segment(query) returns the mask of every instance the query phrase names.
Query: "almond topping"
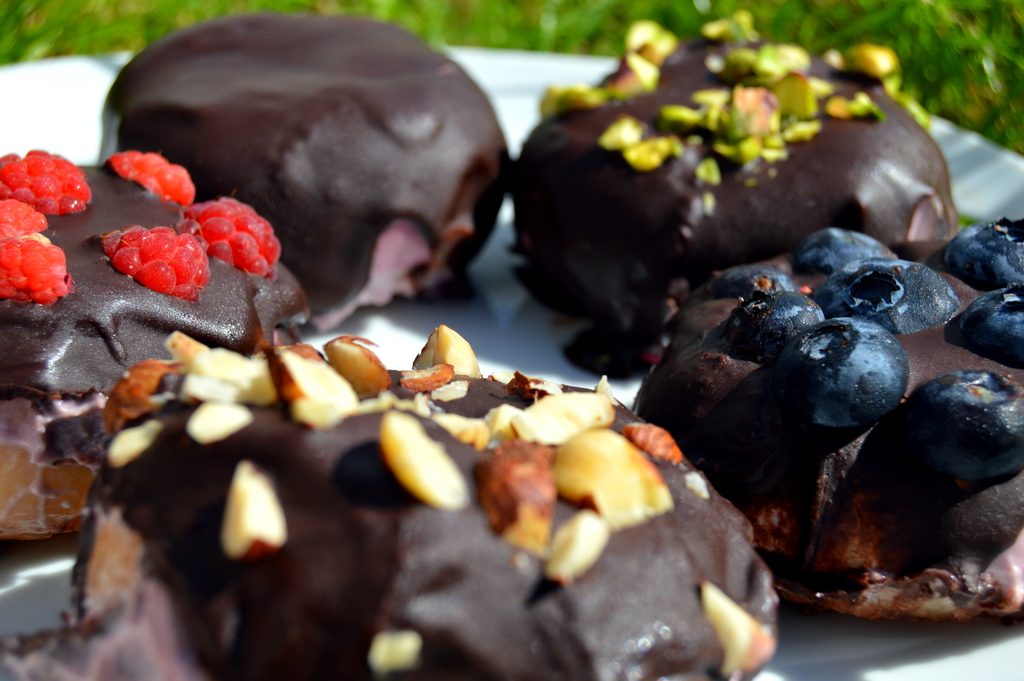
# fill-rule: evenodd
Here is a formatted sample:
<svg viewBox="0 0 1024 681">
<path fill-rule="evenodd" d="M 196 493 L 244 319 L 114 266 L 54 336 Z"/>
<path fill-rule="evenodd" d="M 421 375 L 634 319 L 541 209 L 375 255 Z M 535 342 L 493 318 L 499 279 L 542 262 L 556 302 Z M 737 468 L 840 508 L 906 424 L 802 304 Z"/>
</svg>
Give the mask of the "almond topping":
<svg viewBox="0 0 1024 681">
<path fill-rule="evenodd" d="M 452 364 L 455 374 L 472 378 L 480 378 L 481 374 L 475 353 L 469 343 L 460 335 L 449 327 L 442 324 L 435 329 L 429 337 L 426 344 L 412 364 L 414 369 L 425 369 L 437 364 Z"/>
<path fill-rule="evenodd" d="M 287 531 L 284 513 L 269 477 L 249 461 L 242 460 L 236 467 L 229 490 L 221 531 L 221 546 L 227 556 L 235 560 L 256 560 L 279 550 L 287 542 Z"/>
<path fill-rule="evenodd" d="M 469 502 L 469 491 L 463 475 L 441 444 L 428 436 L 419 420 L 408 414 L 398 411 L 389 411 L 382 416 L 380 428 L 380 449 L 385 463 L 405 489 L 418 499 L 429 505 L 444 509 L 455 510 L 466 507 Z"/>
<path fill-rule="evenodd" d="M 123 467 L 143 454 L 153 443 L 159 435 L 163 428 L 162 422 L 155 420 L 150 420 L 140 425 L 122 430 L 112 439 L 108 449 L 107 462 L 113 468 Z"/>
<path fill-rule="evenodd" d="M 453 381 L 441 387 L 434 390 L 430 394 L 430 399 L 442 402 L 452 401 L 464 398 L 468 394 L 469 382 L 464 380 Z"/>
<path fill-rule="evenodd" d="M 471 418 L 449 413 L 432 414 L 430 418 L 458 440 L 473 447 L 480 452 L 486 448 L 490 441 L 491 437 L 490 431 L 483 419 Z"/>
<path fill-rule="evenodd" d="M 174 331 L 169 335 L 165 341 L 165 346 L 174 360 L 188 366 L 194 358 L 211 348 L 202 343 L 179 331 Z"/>
<path fill-rule="evenodd" d="M 194 357 L 188 367 L 188 373 L 182 390 L 186 397 L 198 401 L 236 402 L 261 406 L 266 406 L 276 402 L 277 394 L 265 359 L 261 357 L 249 357 L 221 348 L 213 348 Z"/>
<path fill-rule="evenodd" d="M 526 401 L 534 402 L 548 395 L 563 393 L 560 385 L 549 382 L 543 379 L 529 377 L 516 370 L 511 380 L 506 385 L 506 391 L 511 395 L 517 396 Z"/>
<path fill-rule="evenodd" d="M 481 460 L 476 467 L 478 495 L 492 529 L 513 545 L 539 555 L 543 554 L 548 544 L 557 496 L 553 468 L 553 447 L 513 440 L 501 444 L 491 458 Z"/>
<path fill-rule="evenodd" d="M 382 677 L 392 673 L 405 671 L 418 667 L 423 643 L 422 638 L 415 630 L 399 630 L 397 631 L 385 631 L 377 633 L 372 640 L 368 654 L 368 665 L 375 676 Z"/>
<path fill-rule="evenodd" d="M 359 400 L 351 385 L 328 364 L 321 361 L 313 361 L 287 350 L 275 349 L 268 356 L 273 379 L 281 398 L 289 404 L 290 414 L 294 420 L 315 428 L 329 428 L 346 416 L 356 412 L 359 407 Z"/>
<path fill-rule="evenodd" d="M 714 584 L 706 581 L 701 583 L 701 598 L 702 608 L 715 631 L 724 651 L 724 658 L 721 669 L 722 676 L 730 677 L 736 672 L 753 672 L 760 668 L 771 658 L 776 646 L 775 637 L 761 624 Z"/>
<path fill-rule="evenodd" d="M 153 412 L 161 405 L 153 398 L 159 391 L 161 382 L 167 374 L 181 374 L 181 367 L 175 364 L 171 364 L 157 360 L 144 360 L 131 367 L 120 381 L 116 384 L 106 402 L 103 413 L 104 425 L 108 433 L 114 433 L 123 427 L 126 422 L 134 420 Z"/>
<path fill-rule="evenodd" d="M 551 545 L 549 557 L 544 567 L 545 576 L 549 579 L 564 585 L 570 584 L 589 570 L 598 560 L 610 538 L 611 530 L 607 522 L 599 515 L 589 510 L 581 510 L 555 532 Z"/>
<path fill-rule="evenodd" d="M 391 387 L 391 378 L 386 368 L 377 355 L 363 344 L 372 344 L 368 340 L 354 336 L 342 336 L 328 342 L 325 346 L 328 361 L 337 372 L 348 381 L 361 399 L 378 395 Z"/>
<path fill-rule="evenodd" d="M 675 464 L 683 462 L 683 454 L 670 433 L 663 428 L 652 424 L 635 423 L 624 426 L 622 433 L 631 442 L 654 458 Z"/>
<path fill-rule="evenodd" d="M 514 438 L 515 434 L 511 422 L 514 417 L 523 413 L 523 410 L 510 404 L 502 404 L 497 407 L 490 409 L 485 416 L 484 420 L 494 437 L 504 440 Z"/>
<path fill-rule="evenodd" d="M 554 445 L 562 444 L 580 432 L 593 428 L 609 427 L 614 421 L 616 411 L 610 399 L 606 396 L 588 392 L 573 392 L 545 396 L 519 414 L 512 417 L 511 425 L 517 437 L 525 440 Z"/>
<path fill-rule="evenodd" d="M 454 368 L 451 364 L 441 363 L 427 368 L 401 372 L 400 385 L 408 390 L 415 392 L 429 392 L 446 385 L 453 380 L 455 373 Z"/>
<path fill-rule="evenodd" d="M 246 406 L 232 403 L 207 402 L 200 405 L 190 417 L 186 425 L 186 432 L 197 442 L 204 445 L 223 440 L 251 424 L 254 418 L 252 413 Z"/>
</svg>

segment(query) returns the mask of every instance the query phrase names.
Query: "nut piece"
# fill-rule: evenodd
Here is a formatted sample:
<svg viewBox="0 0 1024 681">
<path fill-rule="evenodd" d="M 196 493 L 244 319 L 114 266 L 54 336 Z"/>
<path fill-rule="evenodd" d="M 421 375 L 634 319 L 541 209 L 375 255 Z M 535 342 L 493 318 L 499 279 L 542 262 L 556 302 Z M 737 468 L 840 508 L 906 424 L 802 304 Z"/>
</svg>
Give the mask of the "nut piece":
<svg viewBox="0 0 1024 681">
<path fill-rule="evenodd" d="M 607 396 L 588 392 L 572 392 L 545 396 L 519 414 L 513 416 L 510 421 L 512 429 L 517 437 L 525 440 L 554 445 L 562 444 L 578 433 L 588 429 L 611 426 L 615 417 L 615 409 L 611 401 Z M 492 431 L 497 432 L 493 424 Z"/>
<path fill-rule="evenodd" d="M 389 411 L 383 415 L 380 427 L 380 450 L 385 463 L 405 489 L 418 499 L 429 505 L 448 510 L 464 509 L 469 503 L 468 487 L 461 472 L 440 443 L 429 437 L 421 424 L 415 417 L 399 411 Z"/>
<path fill-rule="evenodd" d="M 453 381 L 430 392 L 430 400 L 445 402 L 457 400 L 467 396 L 469 388 L 469 382 L 464 380 Z"/>
<path fill-rule="evenodd" d="M 200 354 L 210 349 L 209 347 L 202 343 L 179 331 L 174 331 L 169 335 L 165 341 L 165 346 L 170 353 L 173 359 L 187 366 Z"/>
<path fill-rule="evenodd" d="M 481 374 L 475 353 L 469 343 L 460 335 L 449 327 L 442 324 L 435 329 L 429 337 L 426 344 L 412 364 L 414 369 L 425 369 L 437 364 L 449 364 L 453 366 L 455 374 L 472 378 L 480 378 Z"/>
<path fill-rule="evenodd" d="M 245 406 L 232 403 L 207 402 L 200 405 L 190 417 L 186 425 L 186 432 L 197 442 L 204 445 L 223 440 L 251 424 L 254 418 L 252 412 Z"/>
<path fill-rule="evenodd" d="M 552 394 L 561 394 L 563 391 L 561 386 L 541 378 L 528 377 L 520 372 L 515 371 L 511 380 L 506 383 L 506 392 L 511 395 L 517 396 L 526 401 L 535 402 L 539 399 Z"/>
<path fill-rule="evenodd" d="M 153 399 L 159 390 L 161 381 L 168 374 L 181 374 L 181 366 L 157 360 L 144 360 L 132 366 L 114 387 L 104 407 L 103 416 L 104 426 L 108 433 L 114 433 L 121 429 L 126 422 L 139 418 L 154 411 L 160 406 L 158 401 Z"/>
<path fill-rule="evenodd" d="M 555 475 L 559 495 L 568 501 L 594 509 L 605 518 L 613 529 L 620 529 L 638 524 L 673 509 L 673 501 L 669 490 L 656 466 L 624 437 L 610 430 L 590 430 L 575 436 L 558 449 L 555 461 Z"/>
<path fill-rule="evenodd" d="M 363 344 L 373 344 L 365 339 L 354 336 L 342 336 L 328 342 L 324 347 L 329 364 L 344 378 L 348 381 L 361 399 L 378 395 L 391 387 L 391 378 L 387 370 L 377 355 Z"/>
<path fill-rule="evenodd" d="M 249 357 L 221 348 L 214 348 L 195 356 L 190 362 L 187 375 L 182 388 L 183 396 L 196 401 L 236 402 L 266 407 L 276 402 L 277 394 L 265 359 L 261 357 Z"/>
<path fill-rule="evenodd" d="M 374 636 L 369 649 L 367 661 L 371 671 L 376 676 L 381 677 L 392 673 L 410 670 L 418 666 L 423 643 L 422 638 L 416 631 L 410 630 L 381 631 Z"/>
<path fill-rule="evenodd" d="M 282 399 L 289 404 L 290 412 L 293 419 L 315 428 L 329 428 L 346 416 L 356 412 L 359 407 L 359 400 L 351 385 L 326 363 L 309 360 L 289 350 L 276 348 L 267 354 L 272 376 Z"/>
<path fill-rule="evenodd" d="M 287 542 L 287 531 L 284 513 L 269 477 L 249 461 L 243 460 L 236 466 L 229 490 L 221 531 L 221 545 L 224 552 L 231 559 L 249 561 L 259 559 L 280 549 Z"/>
<path fill-rule="evenodd" d="M 557 495 L 553 469 L 554 449 L 548 446 L 514 440 L 501 444 L 491 458 L 481 460 L 475 467 L 479 498 L 492 529 L 510 543 L 538 555 L 542 555 L 548 546 Z"/>
<path fill-rule="evenodd" d="M 706 500 L 710 499 L 710 492 L 708 484 L 704 477 L 699 473 L 692 471 L 684 475 L 684 481 L 687 488 L 700 498 Z"/>
<path fill-rule="evenodd" d="M 710 582 L 701 582 L 701 596 L 702 608 L 715 631 L 725 653 L 721 671 L 722 676 L 730 678 L 735 671 L 752 672 L 763 666 L 773 655 L 776 645 L 775 637 L 763 626 L 716 586 Z"/>
<path fill-rule="evenodd" d="M 589 510 L 581 510 L 557 530 L 552 541 L 549 557 L 544 567 L 545 576 L 550 580 L 566 585 L 572 583 L 586 572 L 596 563 L 608 542 L 611 534 L 611 529 L 603 517 Z"/>
<path fill-rule="evenodd" d="M 523 414 L 524 410 L 509 404 L 502 404 L 497 407 L 490 409 L 484 417 L 484 421 L 493 435 L 497 438 L 503 440 L 510 439 L 516 437 L 516 433 L 512 426 L 512 419 L 519 415 Z"/>
<path fill-rule="evenodd" d="M 427 368 L 401 372 L 400 385 L 408 390 L 419 393 L 430 392 L 451 382 L 455 374 L 454 368 L 451 364 L 441 363 Z"/>
<path fill-rule="evenodd" d="M 465 417 L 457 414 L 446 413 L 432 414 L 430 418 L 458 440 L 473 447 L 480 452 L 490 443 L 491 435 L 490 430 L 483 419 Z"/>
<path fill-rule="evenodd" d="M 124 466 L 136 459 L 149 448 L 159 435 L 163 428 L 162 422 L 155 420 L 150 420 L 140 425 L 122 430 L 113 437 L 108 449 L 107 464 L 114 468 L 119 468 Z"/>
<path fill-rule="evenodd" d="M 682 463 L 683 454 L 670 433 L 663 428 L 652 424 L 635 423 L 624 426 L 622 433 L 628 440 L 654 458 L 676 464 Z"/>
</svg>

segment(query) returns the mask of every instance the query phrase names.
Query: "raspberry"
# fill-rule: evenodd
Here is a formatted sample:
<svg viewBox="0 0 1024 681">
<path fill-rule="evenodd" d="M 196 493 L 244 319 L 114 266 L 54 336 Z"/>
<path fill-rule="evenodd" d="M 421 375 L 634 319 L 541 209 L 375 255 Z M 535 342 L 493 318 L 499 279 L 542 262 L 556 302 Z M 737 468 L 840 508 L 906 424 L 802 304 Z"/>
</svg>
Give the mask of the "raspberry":
<svg viewBox="0 0 1024 681">
<path fill-rule="evenodd" d="M 84 211 L 91 198 L 91 190 L 87 183 L 85 173 L 75 165 L 59 156 L 40 151 L 30 151 L 23 159 L 14 153 L 0 157 L 0 199 L 14 199 L 30 205 L 40 212 L 49 215 L 61 215 Z"/>
<path fill-rule="evenodd" d="M 209 282 L 209 263 L 200 241 L 192 234 L 179 234 L 169 227 L 155 227 L 149 230 L 138 225 L 104 235 L 103 248 L 115 269 L 131 277 L 144 286 L 158 292 L 172 295 L 190 301 L 197 301 L 202 288 Z"/>
<path fill-rule="evenodd" d="M 272 276 L 281 252 L 281 246 L 270 223 L 256 212 L 251 206 L 231 198 L 222 198 L 217 200 L 196 204 L 185 210 L 184 218 L 177 227 L 180 232 L 199 235 L 206 243 L 206 251 L 208 255 L 224 261 L 252 274 L 268 277 Z"/>
<path fill-rule="evenodd" d="M 0 241 L 0 298 L 22 303 L 50 304 L 72 291 L 72 283 L 66 268 L 66 259 L 64 251 L 41 235 L 29 234 Z"/>
<path fill-rule="evenodd" d="M 139 184 L 167 201 L 173 201 L 183 205 L 191 205 L 195 197 L 195 187 L 187 170 L 182 166 L 171 163 L 159 153 L 146 153 L 131 150 L 113 154 L 108 160 L 109 166 L 121 177 Z"/>
<path fill-rule="evenodd" d="M 12 199 L 0 200 L 0 240 L 18 236 L 36 233 L 47 229 L 47 222 L 44 215 L 25 203 Z"/>
</svg>

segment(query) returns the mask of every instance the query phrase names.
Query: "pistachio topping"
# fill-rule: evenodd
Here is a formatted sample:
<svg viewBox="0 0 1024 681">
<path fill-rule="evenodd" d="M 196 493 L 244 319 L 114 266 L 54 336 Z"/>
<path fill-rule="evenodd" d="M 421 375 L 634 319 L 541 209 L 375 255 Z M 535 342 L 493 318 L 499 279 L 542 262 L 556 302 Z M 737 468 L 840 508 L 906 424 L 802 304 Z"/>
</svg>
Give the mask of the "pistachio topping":
<svg viewBox="0 0 1024 681">
<path fill-rule="evenodd" d="M 884 122 L 886 116 L 877 103 L 873 101 L 866 92 L 856 92 L 852 100 L 835 94 L 827 100 L 825 107 L 826 113 L 833 118 L 845 120 L 854 119 L 872 119 Z"/>
<path fill-rule="evenodd" d="M 746 42 L 758 40 L 760 36 L 755 29 L 753 16 L 748 10 L 739 10 L 731 16 L 706 23 L 701 27 L 701 35 L 708 40 L 715 42 L 721 42 L 742 41 Z"/>
<path fill-rule="evenodd" d="M 669 158 L 681 156 L 682 150 L 682 144 L 679 139 L 673 136 L 664 136 L 662 137 L 655 137 L 642 141 L 627 148 L 622 151 L 623 156 L 632 168 L 641 172 L 648 172 L 656 169 L 665 163 Z"/>
<path fill-rule="evenodd" d="M 899 70 L 900 66 L 898 57 L 893 49 L 887 46 L 869 43 L 862 43 L 853 46 L 847 50 L 843 58 L 843 63 L 845 70 L 864 74 L 882 80 L 895 73 Z"/>
<path fill-rule="evenodd" d="M 706 184 L 716 186 L 721 183 L 721 172 L 717 163 L 713 157 L 707 157 L 700 162 L 697 166 L 695 172 L 697 179 Z"/>
<path fill-rule="evenodd" d="M 659 110 L 658 129 L 665 133 L 685 134 L 698 129 L 704 124 L 704 111 L 681 105 L 665 105 Z"/>
<path fill-rule="evenodd" d="M 670 31 L 653 21 L 647 20 L 641 20 L 633 23 L 627 31 L 625 44 L 627 52 L 637 53 L 652 63 L 660 66 L 669 55 L 677 49 L 679 42 L 678 38 Z"/>
<path fill-rule="evenodd" d="M 610 151 L 620 151 L 638 143 L 642 140 L 644 133 L 644 125 L 638 120 L 632 116 L 624 115 L 611 124 L 598 139 L 598 146 Z"/>
<path fill-rule="evenodd" d="M 612 99 L 611 93 L 602 88 L 587 84 L 573 84 L 565 86 L 552 85 L 548 87 L 541 101 L 540 110 L 542 116 L 557 115 L 571 111 L 595 108 Z"/>
<path fill-rule="evenodd" d="M 783 118 L 790 117 L 802 120 L 814 119 L 818 112 L 817 95 L 809 79 L 801 74 L 793 72 L 785 76 L 773 86 L 773 91 L 778 102 L 780 112 Z"/>
</svg>

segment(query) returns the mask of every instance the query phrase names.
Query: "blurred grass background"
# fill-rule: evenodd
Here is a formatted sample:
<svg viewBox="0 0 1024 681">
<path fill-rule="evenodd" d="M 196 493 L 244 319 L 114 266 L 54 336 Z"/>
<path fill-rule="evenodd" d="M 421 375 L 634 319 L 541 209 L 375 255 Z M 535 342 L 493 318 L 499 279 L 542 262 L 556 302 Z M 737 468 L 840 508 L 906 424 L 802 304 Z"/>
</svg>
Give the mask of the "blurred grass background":
<svg viewBox="0 0 1024 681">
<path fill-rule="evenodd" d="M 1020 0 L 762 0 L 754 3 L 731 0 L 479 0 L 271 0 L 0 0 L 0 64 L 66 54 L 92 54 L 120 50 L 137 50 L 175 28 L 219 15 L 261 10 L 364 14 L 399 23 L 439 47 L 447 44 L 597 54 L 618 54 L 627 25 L 639 18 L 654 18 L 682 36 L 696 36 L 702 23 L 745 7 L 754 13 L 761 34 L 770 40 L 797 42 L 818 53 L 866 41 L 885 43 L 896 49 L 904 66 L 904 88 L 920 99 L 930 111 L 980 133 L 1002 145 L 1024 153 L 1024 2 Z"/>
</svg>

